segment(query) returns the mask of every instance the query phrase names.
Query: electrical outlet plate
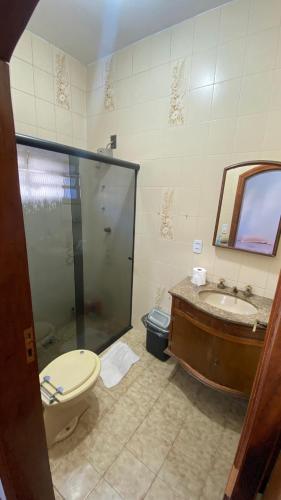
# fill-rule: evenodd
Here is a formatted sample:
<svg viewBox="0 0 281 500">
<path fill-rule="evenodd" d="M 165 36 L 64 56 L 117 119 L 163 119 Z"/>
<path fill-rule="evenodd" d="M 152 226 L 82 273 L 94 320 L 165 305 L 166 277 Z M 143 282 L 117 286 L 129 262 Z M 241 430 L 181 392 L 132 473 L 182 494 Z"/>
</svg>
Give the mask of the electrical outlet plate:
<svg viewBox="0 0 281 500">
<path fill-rule="evenodd" d="M 202 240 L 193 240 L 193 246 L 192 244 L 193 253 L 200 254 L 202 251 L 202 247 L 203 243 Z"/>
</svg>

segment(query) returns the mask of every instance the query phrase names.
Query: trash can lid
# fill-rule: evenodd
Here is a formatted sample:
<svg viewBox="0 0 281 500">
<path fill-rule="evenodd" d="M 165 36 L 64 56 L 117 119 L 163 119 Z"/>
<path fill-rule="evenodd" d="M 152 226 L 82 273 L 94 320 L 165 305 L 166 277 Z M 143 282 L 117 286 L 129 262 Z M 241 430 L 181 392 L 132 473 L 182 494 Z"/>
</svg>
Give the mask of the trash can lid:
<svg viewBox="0 0 281 500">
<path fill-rule="evenodd" d="M 169 327 L 170 321 L 170 315 L 159 309 L 155 308 L 153 308 L 149 313 L 147 317 L 147 321 L 150 325 L 158 328 L 162 330 L 167 331 Z"/>
</svg>

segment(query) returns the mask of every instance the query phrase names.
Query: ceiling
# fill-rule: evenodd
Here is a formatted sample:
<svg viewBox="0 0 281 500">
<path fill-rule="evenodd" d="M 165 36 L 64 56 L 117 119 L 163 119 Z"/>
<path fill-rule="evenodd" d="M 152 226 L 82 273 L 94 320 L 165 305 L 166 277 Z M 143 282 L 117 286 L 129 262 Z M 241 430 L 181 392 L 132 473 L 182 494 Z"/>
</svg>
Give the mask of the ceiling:
<svg viewBox="0 0 281 500">
<path fill-rule="evenodd" d="M 195 15 L 227 2 L 229 0 L 40 0 L 38 5 L 27 27 L 36 34 L 41 36 L 84 63 L 90 63 L 98 58 L 109 54 L 147 36 L 162 30 Z"/>
</svg>

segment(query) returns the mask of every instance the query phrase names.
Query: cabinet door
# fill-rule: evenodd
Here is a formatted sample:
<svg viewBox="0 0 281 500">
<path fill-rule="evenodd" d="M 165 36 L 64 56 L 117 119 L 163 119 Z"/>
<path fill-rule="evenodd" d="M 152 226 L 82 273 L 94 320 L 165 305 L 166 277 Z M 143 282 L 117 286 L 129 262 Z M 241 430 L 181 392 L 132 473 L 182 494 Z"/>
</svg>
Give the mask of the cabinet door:
<svg viewBox="0 0 281 500">
<path fill-rule="evenodd" d="M 259 346 L 243 344 L 234 342 L 218 337 L 214 337 L 212 358 L 210 368 L 210 379 L 217 383 L 246 394 L 250 394 L 257 366 L 261 350 Z"/>
<path fill-rule="evenodd" d="M 194 326 L 188 319 L 181 315 L 175 314 L 173 320 L 172 330 L 169 345 L 171 352 L 177 357 L 186 363 L 192 368 L 197 371 L 205 377 L 209 379 L 210 377 L 210 368 L 213 357 L 212 358 L 213 344 L 213 336 Z"/>
</svg>

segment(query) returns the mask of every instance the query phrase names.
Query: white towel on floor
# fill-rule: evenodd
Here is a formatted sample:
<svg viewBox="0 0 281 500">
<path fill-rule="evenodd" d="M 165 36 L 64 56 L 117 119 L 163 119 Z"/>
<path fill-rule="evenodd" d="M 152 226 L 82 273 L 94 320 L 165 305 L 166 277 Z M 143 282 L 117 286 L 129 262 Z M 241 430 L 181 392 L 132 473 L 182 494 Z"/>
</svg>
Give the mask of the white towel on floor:
<svg viewBox="0 0 281 500">
<path fill-rule="evenodd" d="M 118 384 L 126 374 L 132 365 L 140 359 L 125 342 L 118 341 L 111 347 L 105 355 L 101 357 L 101 370 L 100 375 L 103 381 L 104 385 L 108 388 L 112 387 Z"/>
</svg>

